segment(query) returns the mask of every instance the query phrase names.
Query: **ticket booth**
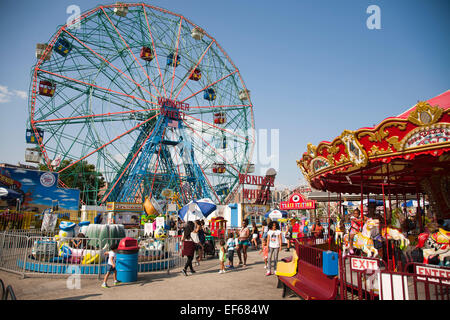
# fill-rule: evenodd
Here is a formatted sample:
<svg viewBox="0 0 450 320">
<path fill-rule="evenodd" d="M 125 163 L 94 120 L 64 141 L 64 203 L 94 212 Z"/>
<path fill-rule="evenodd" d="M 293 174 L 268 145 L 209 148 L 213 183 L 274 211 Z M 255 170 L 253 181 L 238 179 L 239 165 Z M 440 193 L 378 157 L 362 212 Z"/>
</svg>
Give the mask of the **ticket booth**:
<svg viewBox="0 0 450 320">
<path fill-rule="evenodd" d="M 113 202 L 108 202 L 106 208 L 106 224 L 123 224 L 125 229 L 140 229 L 140 218 L 144 211 L 143 204 L 141 203 L 135 203 Z"/>
</svg>

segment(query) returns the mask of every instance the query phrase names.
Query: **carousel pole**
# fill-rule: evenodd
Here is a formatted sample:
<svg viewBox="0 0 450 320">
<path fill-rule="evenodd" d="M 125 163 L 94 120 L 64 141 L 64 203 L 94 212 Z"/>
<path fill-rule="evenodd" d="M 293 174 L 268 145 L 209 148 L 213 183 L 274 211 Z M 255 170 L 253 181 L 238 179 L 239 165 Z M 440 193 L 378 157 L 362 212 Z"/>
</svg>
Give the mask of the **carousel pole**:
<svg viewBox="0 0 450 320">
<path fill-rule="evenodd" d="M 361 167 L 361 173 L 360 171 L 361 177 L 360 182 L 361 204 L 360 202 L 361 217 L 361 221 L 362 221 L 360 225 L 360 230 L 358 231 L 362 231 L 363 226 L 364 222 L 364 218 L 363 209 L 364 211 L 363 202 L 363 171 Z"/>
<path fill-rule="evenodd" d="M 420 211 L 420 196 L 419 191 L 417 186 L 416 188 L 417 205 L 417 209 L 416 216 L 419 223 L 419 230 L 421 234 L 423 232 L 422 215 Z"/>
<path fill-rule="evenodd" d="M 390 175 L 389 164 L 387 165 L 388 183 L 388 192 L 389 210 L 389 223 L 391 223 L 392 219 L 392 207 L 391 196 L 391 192 Z M 395 261 L 394 248 L 392 243 L 392 251 L 391 251 L 393 255 L 392 264 L 393 262 L 393 270 L 395 270 Z M 388 243 L 387 237 L 388 225 L 385 217 L 386 236 L 386 239 Z"/>
<path fill-rule="evenodd" d="M 423 220 L 423 229 L 425 229 L 425 222 L 427 221 L 425 221 L 427 214 L 426 216 L 425 207 L 425 193 L 422 193 L 423 207 L 423 213 L 424 211 Z M 428 210 L 427 211 L 428 213 Z"/>
<path fill-rule="evenodd" d="M 390 176 L 389 163 L 387 167 L 388 183 L 388 192 L 389 210 L 389 219 L 387 220 L 391 221 L 392 217 L 392 208 L 391 195 L 391 191 Z M 386 223 L 386 227 L 387 229 L 387 225 Z"/>
<path fill-rule="evenodd" d="M 385 196 L 384 185 L 384 181 L 382 184 L 383 206 L 384 216 L 385 224 L 386 226 L 386 203 Z M 386 245 L 387 253 L 386 251 L 387 262 L 388 270 L 390 265 L 389 262 L 389 247 L 387 239 L 387 227 L 385 227 L 386 241 Z"/>
<path fill-rule="evenodd" d="M 328 191 L 328 205 L 327 209 L 328 213 L 328 222 L 327 220 L 328 224 L 328 250 L 332 249 L 331 248 L 331 244 L 330 231 L 330 191 Z"/>
</svg>

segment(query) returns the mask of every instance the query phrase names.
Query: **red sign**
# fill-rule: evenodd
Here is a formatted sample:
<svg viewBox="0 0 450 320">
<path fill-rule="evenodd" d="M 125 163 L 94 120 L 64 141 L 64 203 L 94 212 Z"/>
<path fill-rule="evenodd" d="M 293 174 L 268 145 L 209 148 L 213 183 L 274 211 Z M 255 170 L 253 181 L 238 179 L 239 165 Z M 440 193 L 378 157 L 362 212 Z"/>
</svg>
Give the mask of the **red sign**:
<svg viewBox="0 0 450 320">
<path fill-rule="evenodd" d="M 188 111 L 189 109 L 189 104 L 165 98 L 159 97 L 158 98 L 158 102 L 162 108 L 160 108 L 162 116 L 166 116 L 172 119 L 178 120 L 185 119 L 185 115 L 183 111 Z"/>
<path fill-rule="evenodd" d="M 269 184 L 271 188 L 272 187 L 274 186 L 274 182 L 275 176 L 267 176 L 265 177 L 261 176 L 247 175 L 239 173 L 239 183 L 242 184 L 255 185 L 264 186 Z"/>
<path fill-rule="evenodd" d="M 290 196 L 290 197 L 288 201 L 286 201 L 280 202 L 280 210 L 300 210 L 311 209 L 315 209 L 315 200 L 307 200 L 299 193 L 295 193 Z"/>
<path fill-rule="evenodd" d="M 419 275 L 430 276 L 430 278 L 417 277 L 418 280 L 426 280 L 434 282 L 439 282 L 439 278 L 431 278 L 434 277 L 438 277 L 448 279 L 450 279 L 450 270 L 441 268 L 422 266 L 416 265 L 416 274 Z M 450 284 L 450 282 L 445 280 L 441 279 L 443 284 Z"/>
<path fill-rule="evenodd" d="M 351 261 L 351 268 L 355 270 L 362 270 L 360 271 L 367 270 L 378 270 L 378 264 L 376 260 L 365 259 L 361 258 L 353 258 L 352 256 Z"/>
<path fill-rule="evenodd" d="M 250 199 L 248 200 L 255 199 L 256 199 L 260 197 L 264 200 L 266 200 L 270 199 L 270 190 L 266 190 L 250 189 L 243 189 L 243 195 L 244 199 Z"/>
</svg>

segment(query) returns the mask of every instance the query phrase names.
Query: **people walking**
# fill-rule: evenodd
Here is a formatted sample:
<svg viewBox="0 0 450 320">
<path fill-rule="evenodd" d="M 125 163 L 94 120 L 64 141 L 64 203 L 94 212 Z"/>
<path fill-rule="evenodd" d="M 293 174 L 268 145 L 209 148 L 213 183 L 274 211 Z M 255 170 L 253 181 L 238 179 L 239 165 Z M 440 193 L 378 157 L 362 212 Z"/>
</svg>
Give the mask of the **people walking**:
<svg viewBox="0 0 450 320">
<path fill-rule="evenodd" d="M 198 220 L 194 222 L 196 223 L 191 225 L 193 226 L 193 230 L 191 232 L 191 237 L 195 244 L 195 252 L 197 256 L 195 261 L 196 265 L 200 265 L 200 255 L 202 254 L 203 248 L 200 242 L 199 233 L 201 226 Z"/>
<path fill-rule="evenodd" d="M 198 265 L 203 259 L 204 253 L 205 252 L 204 248 L 205 248 L 206 237 L 204 229 L 204 224 L 203 220 L 197 220 L 196 223 L 196 229 L 198 236 L 199 239 L 197 261 Z"/>
<path fill-rule="evenodd" d="M 117 244 L 112 244 L 110 248 L 110 251 L 104 253 L 108 256 L 107 272 L 104 278 L 102 285 L 103 288 L 109 288 L 107 284 L 108 279 L 112 272 L 114 281 L 114 285 L 116 285 L 121 282 L 117 280 L 116 259 L 116 253 L 118 246 Z"/>
<path fill-rule="evenodd" d="M 272 274 L 276 271 L 276 266 L 277 264 L 279 251 L 281 251 L 282 240 L 281 233 L 278 222 L 273 220 L 269 225 L 268 238 L 268 246 L 269 250 L 268 254 L 269 256 L 268 263 L 268 267 L 266 275 L 268 276 Z"/>
<path fill-rule="evenodd" d="M 251 242 L 253 246 L 253 249 L 256 250 L 258 249 L 259 230 L 258 229 L 255 222 L 253 222 L 252 225 L 252 238 Z"/>
<path fill-rule="evenodd" d="M 192 274 L 196 272 L 193 268 L 192 264 L 195 252 L 195 243 L 192 238 L 192 232 L 194 228 L 194 225 L 192 221 L 189 221 L 186 225 L 184 229 L 184 232 L 181 239 L 182 241 L 182 257 L 186 256 L 187 258 L 186 264 L 182 270 L 182 272 L 186 277 L 187 275 L 187 269 L 189 268 Z"/>
</svg>

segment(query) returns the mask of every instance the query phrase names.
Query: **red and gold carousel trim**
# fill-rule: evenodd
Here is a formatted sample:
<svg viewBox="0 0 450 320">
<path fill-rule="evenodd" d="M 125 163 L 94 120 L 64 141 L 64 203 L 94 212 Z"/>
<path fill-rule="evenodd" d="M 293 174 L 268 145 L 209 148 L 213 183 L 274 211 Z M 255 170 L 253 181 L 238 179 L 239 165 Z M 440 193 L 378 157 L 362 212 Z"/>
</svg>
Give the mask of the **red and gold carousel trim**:
<svg viewBox="0 0 450 320">
<path fill-rule="evenodd" d="M 307 147 L 307 152 L 303 153 L 302 159 L 297 161 L 298 166 L 314 188 L 314 181 L 326 175 L 340 173 L 351 173 L 373 162 L 381 162 L 388 163 L 393 159 L 401 159 L 410 160 L 419 155 L 428 154 L 437 157 L 450 150 L 450 109 L 446 107 L 442 108 L 437 105 L 432 106 L 427 102 L 419 102 L 409 113 L 407 118 L 388 118 L 373 128 L 362 128 L 356 131 L 344 130 L 341 135 L 330 142 L 322 141 L 317 147 L 309 143 Z"/>
</svg>

